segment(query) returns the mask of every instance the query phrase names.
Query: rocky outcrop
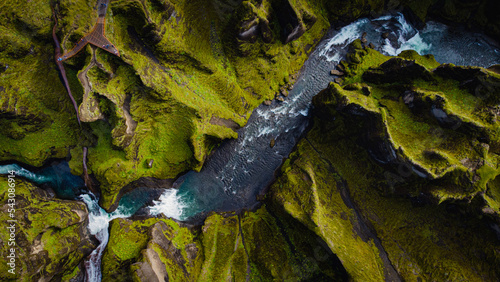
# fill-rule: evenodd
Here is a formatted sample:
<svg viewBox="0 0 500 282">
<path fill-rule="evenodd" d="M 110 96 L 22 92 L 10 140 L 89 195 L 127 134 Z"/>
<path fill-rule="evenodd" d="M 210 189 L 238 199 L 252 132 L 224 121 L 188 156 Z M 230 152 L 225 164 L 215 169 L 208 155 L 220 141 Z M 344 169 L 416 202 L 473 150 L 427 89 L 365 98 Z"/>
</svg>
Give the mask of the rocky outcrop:
<svg viewBox="0 0 500 282">
<path fill-rule="evenodd" d="M 94 54 L 89 47 L 65 62 L 70 87 L 78 104 L 84 123 L 81 129 L 71 118 L 75 116 L 55 67 L 50 64 L 53 53 L 51 39 L 51 7 L 49 2 L 24 4 L 13 3 L 6 6 L 0 18 L 7 25 L 0 41 L 0 55 L 2 78 L 0 101 L 0 144 L 0 160 L 14 160 L 40 167 L 47 158 L 66 158 L 70 150 L 74 157 L 70 163 L 73 172 L 78 173 L 84 169 L 76 157 L 82 155 L 82 147 L 88 147 L 88 171 L 100 184 L 100 204 L 108 210 L 117 205 L 124 186 L 143 177 L 171 179 L 188 170 L 199 170 L 213 148 L 223 139 L 238 137 L 234 130 L 245 124 L 252 110 L 265 100 L 272 99 L 279 87 L 287 83 L 290 75 L 299 70 L 311 49 L 325 33 L 329 25 L 324 18 L 316 18 L 321 8 L 309 5 L 304 1 L 287 4 L 292 18 L 298 21 L 299 33 L 286 35 L 295 45 L 291 46 L 279 41 L 278 14 L 270 1 L 206 1 L 200 2 L 155 0 L 110 1 L 106 18 L 106 35 L 119 49 L 121 57 L 115 57 L 98 50 Z M 58 3 L 54 9 L 59 18 L 57 32 L 64 50 L 70 50 L 95 22 L 96 12 L 90 4 L 79 1 Z M 154 158 L 154 166 L 147 165 Z M 233 52 L 239 47 L 241 52 Z"/>
<path fill-rule="evenodd" d="M 229 214 L 213 214 L 208 216 L 201 227 L 189 226 L 168 219 L 126 220 L 114 220 L 111 225 L 111 239 L 103 259 L 103 281 L 115 281 L 130 275 L 139 281 L 220 280 L 233 279 L 237 280 L 274 279 L 305 279 L 309 278 L 346 279 L 345 272 L 336 257 L 324 247 L 324 243 L 309 231 L 300 231 L 301 225 L 278 210 L 271 211 L 264 206 L 254 212 L 246 212 L 240 216 Z"/>
<path fill-rule="evenodd" d="M 337 278 L 344 271 L 331 271 L 335 256 L 330 253 L 318 256 L 323 241 L 339 257 L 350 276 L 360 280 L 419 280 L 498 280 L 498 270 L 490 266 L 499 260 L 495 232 L 498 228 L 500 185 L 497 165 L 500 143 L 497 137 L 499 78 L 493 71 L 437 64 L 431 56 L 420 57 L 408 51 L 390 60 L 356 42 L 347 62 L 341 63 L 343 76 L 316 98 L 316 124 L 282 168 L 284 173 L 273 187 L 269 206 L 240 216 L 212 214 L 201 229 L 183 227 L 165 218 L 138 221 L 116 220 L 111 224 L 111 240 L 103 259 L 104 279 L 109 281 L 126 280 L 133 276 L 141 280 L 185 279 L 216 280 L 230 279 Z M 75 121 L 72 107 L 52 62 L 51 11 L 48 1 L 11 1 L 2 6 L 1 20 L 4 25 L 0 38 L 0 160 L 15 160 L 40 167 L 48 158 L 65 158 L 71 150 L 73 172 L 81 172 L 82 146 L 89 146 L 88 169 L 100 183 L 101 205 L 108 210 L 115 208 L 122 194 L 141 185 L 169 185 L 155 179 L 172 179 L 187 170 L 200 168 L 219 140 L 238 137 L 234 130 L 245 124 L 253 108 L 270 99 L 287 84 L 291 73 L 298 71 L 331 24 L 347 23 L 362 16 L 374 16 L 389 8 L 414 14 L 413 20 L 423 22 L 430 16 L 478 27 L 498 37 L 497 0 L 462 1 L 456 0 L 403 1 L 316 1 L 298 0 L 204 1 L 130 0 L 110 2 L 106 31 L 122 55 L 119 59 L 98 50 L 94 55 L 87 49 L 67 62 L 69 83 L 87 123 L 80 128 Z M 78 264 L 94 245 L 85 228 L 86 209 L 79 203 L 55 200 L 33 186 L 19 181 L 19 216 L 22 272 L 16 278 L 23 280 L 68 280 L 82 275 Z M 65 50 L 73 47 L 95 22 L 96 13 L 86 0 L 60 1 L 54 10 L 60 17 L 58 32 Z M 7 233 L 0 232 L 5 258 Z M 77 73 L 84 74 L 85 80 L 77 81 Z"/>
<path fill-rule="evenodd" d="M 328 91 L 330 95 L 321 95 L 315 100 L 324 99 L 324 103 L 335 104 L 337 109 L 347 113 L 363 116 L 370 116 L 377 121 L 371 129 L 370 137 L 364 142 L 369 146 L 382 140 L 390 144 L 378 147 L 392 148 L 392 155 L 384 158 L 393 162 L 401 161 L 423 174 L 435 178 L 443 177 L 449 172 L 461 170 L 465 173 L 468 169 L 460 164 L 464 156 L 461 151 L 469 146 L 465 136 L 472 138 L 475 142 L 496 144 L 496 138 L 489 134 L 496 126 L 492 110 L 497 103 L 498 81 L 497 75 L 484 69 L 457 67 L 450 65 L 439 66 L 431 57 L 421 57 L 413 51 L 405 51 L 397 58 L 387 58 L 370 49 L 364 50 L 355 51 L 359 59 L 350 63 L 347 71 L 351 78 L 345 76 L 343 86 L 331 84 Z M 467 177 L 471 182 L 481 186 L 477 191 L 486 189 L 483 182 L 476 180 L 480 175 Z M 478 155 L 467 155 L 468 159 L 489 158 L 478 147 Z M 371 67 L 364 65 L 364 60 L 378 60 L 379 65 Z M 367 82 L 371 93 L 381 93 L 366 95 L 360 82 Z M 479 112 L 491 112 L 490 117 L 481 119 Z M 454 141 L 452 148 L 449 140 L 464 140 L 463 143 Z M 376 155 L 381 155 L 373 145 L 372 152 Z M 442 159 L 442 165 L 438 166 L 435 158 Z M 416 115 L 420 117 L 418 122 L 412 122 Z M 448 85 L 447 88 L 434 86 L 439 84 Z M 355 42 L 352 46 L 360 46 Z M 391 90 L 387 90 L 390 84 Z M 377 105 L 383 105 L 382 109 Z"/>
<path fill-rule="evenodd" d="M 424 67 L 413 61 L 400 58 L 392 58 L 381 64 L 380 66 L 371 68 L 367 71 L 363 73 L 363 79 L 364 81 L 376 84 L 391 83 L 403 83 L 410 82 L 414 80 L 419 79 L 429 80 L 430 78 L 429 71 Z"/>
<path fill-rule="evenodd" d="M 25 281 L 38 280 L 42 281 L 57 280 L 67 281 L 83 274 L 80 264 L 87 255 L 96 247 L 96 243 L 91 237 L 87 228 L 88 224 L 88 212 L 84 203 L 79 202 L 54 199 L 45 191 L 15 177 L 15 192 L 9 191 L 8 181 L 7 177 L 1 176 L 0 181 L 4 184 L 0 185 L 0 196 L 2 203 L 0 219 L 7 225 L 9 220 L 15 220 L 13 232 L 5 226 L 0 233 L 0 252 L 3 258 L 7 259 L 13 248 L 15 255 L 15 265 L 14 274 L 8 271 L 13 268 L 4 262 L 0 267 L 0 278 L 4 281 Z M 15 198 L 15 205 L 7 205 L 9 199 Z M 15 209 L 11 218 L 9 209 Z M 15 193 L 15 197 L 8 196 L 10 192 Z M 10 240 L 12 232 L 14 240 Z"/>
<path fill-rule="evenodd" d="M 497 75 L 481 68 L 466 68 L 448 65 L 441 66 L 430 56 L 420 56 L 412 51 L 406 51 L 396 58 L 386 57 L 371 49 L 355 51 L 359 60 L 345 65 L 346 74 L 342 86 L 333 83 L 313 99 L 315 110 L 314 126 L 283 165 L 282 174 L 270 189 L 272 201 L 324 239 L 354 280 L 497 280 L 500 275 L 495 265 L 498 258 L 498 213 L 497 156 L 489 148 L 497 138 L 487 132 L 495 132 L 499 125 L 484 113 L 490 112 L 497 102 L 487 99 L 482 100 L 475 95 L 476 91 L 460 82 L 482 77 L 482 85 L 496 85 Z M 408 67 L 415 70 L 413 79 L 396 80 L 397 70 Z M 461 77 L 462 73 L 470 79 L 456 80 Z M 449 124 L 447 119 L 461 122 Z M 368 94 L 361 89 L 366 87 L 370 89 Z"/>
<path fill-rule="evenodd" d="M 281 41 L 286 44 L 299 38 L 309 29 L 313 26 L 317 19 L 306 7 L 307 5 L 301 1 L 293 2 L 286 0 L 272 1 L 267 0 L 263 1 L 244 1 L 240 10 L 242 20 L 240 21 L 237 39 L 243 42 L 255 43 L 259 37 L 265 43 L 271 43 L 275 37 L 281 38 Z M 280 29 L 280 34 L 275 35 L 269 23 L 277 19 Z"/>
<path fill-rule="evenodd" d="M 302 20 L 302 16 L 292 5 L 289 0 L 283 0 L 281 1 L 276 1 L 273 8 L 277 11 L 277 16 L 281 29 L 281 38 L 284 43 L 290 42 L 298 38 L 303 35 L 306 29 L 306 26 Z M 311 20 L 314 22 L 315 18 Z"/>
<path fill-rule="evenodd" d="M 471 1 L 449 0 L 445 1 L 441 0 L 442 1 L 433 1 L 434 5 L 428 10 L 429 14 L 440 18 L 450 22 L 464 24 L 468 27 L 477 28 L 481 28 L 486 33 L 495 37 L 498 41 L 500 38 L 500 21 L 494 11 L 500 8 L 500 4 L 498 1 L 490 0 L 477 0 Z"/>
</svg>

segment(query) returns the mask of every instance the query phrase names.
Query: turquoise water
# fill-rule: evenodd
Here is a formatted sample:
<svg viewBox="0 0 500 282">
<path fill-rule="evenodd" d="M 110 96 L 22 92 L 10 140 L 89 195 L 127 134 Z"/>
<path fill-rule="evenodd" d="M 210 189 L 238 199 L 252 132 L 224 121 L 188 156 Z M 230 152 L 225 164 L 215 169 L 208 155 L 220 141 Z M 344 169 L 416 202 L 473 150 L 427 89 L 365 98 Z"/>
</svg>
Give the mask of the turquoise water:
<svg viewBox="0 0 500 282">
<path fill-rule="evenodd" d="M 100 267 L 102 254 L 109 239 L 109 233 L 108 229 L 110 221 L 117 218 L 127 218 L 137 213 L 140 208 L 153 200 L 151 199 L 159 195 L 146 188 L 138 188 L 126 194 L 122 197 L 116 210 L 110 213 L 107 212 L 98 205 L 98 198 L 90 192 L 86 190 L 85 184 L 82 178 L 71 173 L 68 163 L 65 161 L 56 161 L 43 168 L 29 170 L 17 164 L 0 165 L 0 174 L 8 174 L 14 170 L 16 176 L 27 180 L 34 183 L 40 187 L 47 186 L 54 190 L 58 198 L 70 199 L 83 201 L 87 206 L 89 213 L 89 223 L 88 228 L 91 234 L 100 242 L 98 246 L 89 256 L 85 261 L 86 275 L 90 281 L 101 281 L 101 272 Z"/>
<path fill-rule="evenodd" d="M 81 177 L 71 174 L 69 166 L 66 161 L 55 161 L 50 165 L 42 169 L 30 171 L 17 164 L 0 165 L 0 174 L 7 174 L 11 171 L 14 170 L 16 175 L 30 181 L 38 185 L 47 185 L 54 190 L 58 198 L 67 199 L 74 199 L 86 190 L 84 181 Z"/>
<path fill-rule="evenodd" d="M 252 114 L 246 126 L 238 130 L 238 139 L 226 140 L 206 162 L 200 172 L 191 171 L 174 183 L 178 189 L 167 190 L 154 205 L 150 207 L 151 215 L 162 214 L 180 220 L 187 220 L 208 211 L 227 211 L 250 207 L 257 203 L 256 196 L 273 181 L 275 172 L 291 151 L 306 128 L 309 120 L 308 116 L 312 97 L 325 88 L 333 78 L 329 73 L 346 54 L 350 43 L 360 38 L 365 31 L 367 40 L 375 45 L 375 49 L 387 55 L 396 55 L 405 50 L 412 49 L 421 54 L 433 54 L 438 62 L 487 67 L 491 65 L 500 63 L 500 52 L 497 47 L 491 45 L 485 36 L 458 28 L 452 28 L 440 23 L 430 22 L 421 30 L 416 29 L 401 14 L 397 13 L 373 19 L 361 19 L 337 30 L 332 29 L 308 58 L 297 81 L 284 102 L 273 101 L 271 106 L 260 105 Z M 269 147 L 271 139 L 276 140 L 274 148 Z M 383 33 L 389 33 L 388 39 L 381 38 Z"/>
<path fill-rule="evenodd" d="M 64 161 L 56 161 L 43 168 L 30 170 L 25 168 L 18 164 L 14 164 L 0 165 L 0 175 L 9 174 L 9 171 L 15 171 L 16 176 L 23 178 L 39 186 L 48 186 L 55 192 L 57 197 L 64 199 L 81 200 L 81 195 L 88 194 L 92 201 L 97 202 L 97 197 L 88 192 L 84 182 L 81 177 L 71 173 L 68 162 Z M 148 189 L 139 187 L 124 195 L 120 200 L 118 207 L 115 212 L 108 214 L 111 216 L 120 215 L 120 217 L 127 217 L 133 215 L 142 207 L 153 200 L 155 193 L 151 193 Z M 94 206 L 93 208 L 98 208 Z"/>
</svg>

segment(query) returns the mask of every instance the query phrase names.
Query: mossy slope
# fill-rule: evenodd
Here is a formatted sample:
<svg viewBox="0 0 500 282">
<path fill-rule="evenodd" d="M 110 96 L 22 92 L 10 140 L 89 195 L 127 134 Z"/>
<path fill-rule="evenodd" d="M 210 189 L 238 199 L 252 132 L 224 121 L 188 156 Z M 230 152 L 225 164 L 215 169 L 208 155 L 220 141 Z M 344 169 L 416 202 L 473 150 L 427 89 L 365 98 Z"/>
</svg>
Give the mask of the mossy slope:
<svg viewBox="0 0 500 282">
<path fill-rule="evenodd" d="M 113 220 L 111 227 L 111 238 L 115 238 L 108 245 L 103 260 L 103 281 L 113 281 L 118 278 L 128 280 L 151 281 L 165 277 L 173 281 L 244 280 L 249 279 L 254 280 L 287 279 L 298 280 L 310 278 L 342 279 L 342 268 L 334 255 L 325 250 L 321 240 L 315 240 L 315 235 L 308 231 L 304 233 L 298 229 L 301 225 L 292 219 L 283 223 L 269 212 L 265 206 L 254 212 L 247 212 L 240 216 L 225 214 L 211 214 L 201 227 L 188 227 L 166 219 L 152 219 L 132 221 L 128 220 Z"/>
<path fill-rule="evenodd" d="M 496 154 L 474 149 L 477 132 L 495 132 L 498 125 L 490 119 L 484 119 L 481 113 L 490 107 L 496 92 L 484 100 L 474 96 L 477 92 L 453 80 L 458 78 L 457 73 L 466 73 L 470 79 L 481 81 L 480 85 L 495 85 L 496 75 L 479 68 L 464 68 L 446 65 L 439 67 L 431 57 L 421 57 L 412 52 L 405 52 L 398 58 L 385 57 L 370 49 L 361 50 L 359 42 L 355 42 L 347 73 L 342 85 L 334 84 L 314 98 L 315 114 L 314 126 L 283 166 L 282 175 L 271 188 L 271 201 L 280 206 L 323 238 L 338 256 L 352 278 L 377 281 L 390 277 L 388 272 L 392 267 L 403 280 L 462 280 L 473 281 L 498 279 L 499 245 L 492 226 L 496 217 L 484 216 L 483 211 L 492 211 L 499 203 L 493 205 L 481 199 L 482 194 L 496 195 L 496 181 L 490 181 L 496 174 Z M 432 104 L 441 101 L 449 115 L 463 122 L 463 128 L 450 128 L 455 124 L 436 120 L 442 116 L 432 114 Z M 417 172 L 411 171 L 419 159 L 428 156 L 426 152 L 435 148 L 446 151 L 443 157 L 419 164 Z M 465 157 L 484 160 L 476 170 L 458 169 Z M 407 89 L 422 95 L 415 95 L 412 107 L 409 102 Z M 434 135 L 429 131 L 432 127 L 441 129 L 444 135 Z M 406 71 L 405 79 L 401 80 L 397 75 Z M 493 134 L 482 140 L 496 140 Z M 447 168 L 454 164 L 453 169 L 446 173 Z M 446 138 L 453 138 L 453 142 L 446 142 Z M 489 171 L 483 177 L 481 170 Z M 377 238 L 371 242 L 365 238 Z M 391 152 L 391 145 L 397 150 Z"/>
<path fill-rule="evenodd" d="M 128 183 L 141 177 L 174 178 L 180 173 L 189 169 L 200 169 L 207 155 L 221 139 L 238 137 L 233 130 L 213 121 L 223 119 L 234 121 L 235 126 L 245 125 L 251 111 L 265 99 L 271 99 L 280 86 L 288 82 L 290 76 L 299 70 L 311 48 L 327 30 L 328 22 L 322 17 L 318 6 L 299 2 L 290 4 L 304 27 L 304 33 L 291 44 L 285 44 L 279 40 L 280 26 L 278 22 L 270 23 L 275 29 L 268 32 L 277 34 L 275 39 L 266 42 L 261 38 L 252 42 L 240 42 L 236 35 L 238 26 L 248 12 L 258 14 L 262 21 L 267 21 L 275 17 L 271 3 L 225 4 L 213 1 L 112 1 L 108 10 L 106 35 L 120 50 L 120 59 L 97 49 L 96 66 L 89 69 L 86 76 L 92 88 L 93 105 L 80 108 L 84 116 L 98 117 L 104 115 L 110 124 L 101 121 L 91 124 L 91 131 L 98 136 L 98 143 L 89 150 L 89 168 L 101 183 L 102 196 L 100 204 L 108 210 L 117 199 L 120 189 Z M 95 18 L 92 10 L 82 10 L 76 7 L 87 6 L 78 1 L 59 5 L 59 12 L 64 18 L 61 28 L 65 33 L 63 44 L 68 50 L 80 35 L 89 29 Z M 68 61 L 70 65 L 81 66 L 90 62 L 90 52 L 84 52 Z M 80 15 L 89 21 L 80 23 L 68 20 Z M 74 172 L 81 172 L 81 165 L 77 162 L 71 162 Z M 228 17 L 225 13 L 235 11 L 234 16 Z M 151 168 L 147 165 L 152 158 L 154 164 Z M 246 48 L 251 48 L 252 52 L 245 52 Z M 100 107 L 96 113 L 96 102 Z"/>
<path fill-rule="evenodd" d="M 101 205 L 108 210 L 116 203 L 122 187 L 141 177 L 173 178 L 183 171 L 201 168 L 206 157 L 222 139 L 238 137 L 232 129 L 214 120 L 231 120 L 236 127 L 244 125 L 253 109 L 263 101 L 274 97 L 281 86 L 290 82 L 312 49 L 329 27 L 328 19 L 334 22 L 345 22 L 398 7 L 407 7 L 424 21 L 429 9 L 445 18 L 461 22 L 474 18 L 473 24 L 495 31 L 496 23 L 490 14 L 491 1 L 477 1 L 478 13 L 469 13 L 470 5 L 447 0 L 445 5 L 431 0 L 419 6 L 412 1 L 297 1 L 284 0 L 246 1 L 217 1 L 121 0 L 111 2 L 107 13 L 106 36 L 120 49 L 120 59 L 99 49 L 94 62 L 90 47 L 65 63 L 70 84 L 83 116 L 105 120 L 85 125 L 82 132 L 76 125 L 73 110 L 52 61 L 51 16 L 50 1 L 39 1 L 21 6 L 17 3 L 3 3 L 1 15 L 1 93 L 0 102 L 2 119 L 0 160 L 12 159 L 39 166 L 48 158 L 64 158 L 72 148 L 74 156 L 81 156 L 81 145 L 89 146 L 89 170 L 101 183 L 102 192 Z M 69 49 L 92 28 L 96 20 L 95 2 L 91 0 L 57 2 L 56 10 L 59 20 L 58 34 L 64 49 Z M 77 76 L 91 63 L 97 64 L 83 76 L 89 83 L 78 81 Z M 75 159 L 70 163 L 74 173 L 82 173 L 81 161 Z M 81 83 L 88 89 L 89 97 L 81 104 L 84 90 Z M 97 143 L 91 134 L 102 139 Z M 149 167 L 150 159 L 154 165 Z"/>
<path fill-rule="evenodd" d="M 0 3 L 0 35 L 0 145 L 0 160 L 16 160 L 34 165 L 39 166 L 48 158 L 64 158 L 68 153 L 68 147 L 77 143 L 79 136 L 77 129 L 78 125 L 68 96 L 64 87 L 60 81 L 55 64 L 51 64 L 54 52 L 53 44 L 50 40 L 52 23 L 51 18 L 52 14 L 48 2 L 37 1 L 28 3 Z M 74 77 L 75 73 L 72 69 L 68 69 L 70 83 L 77 99 L 81 91 Z"/>
<path fill-rule="evenodd" d="M 333 84 L 321 95 L 315 98 L 315 102 L 325 104 L 347 113 L 363 116 L 370 116 L 373 120 L 373 128 L 368 132 L 364 142 L 374 155 L 386 162 L 403 165 L 422 177 L 433 179 L 443 179 L 456 187 L 446 189 L 428 191 L 443 201 L 450 198 L 460 199 L 473 197 L 477 194 L 486 192 L 488 182 L 496 177 L 500 172 L 497 168 L 498 159 L 497 150 L 499 139 L 498 132 L 500 128 L 497 120 L 498 94 L 500 90 L 500 76 L 483 68 L 453 66 L 448 64 L 439 66 L 431 56 L 419 56 L 415 51 L 405 51 L 395 58 L 386 57 L 371 49 L 362 50 L 358 41 L 353 44 L 354 53 L 349 56 L 350 62 L 343 85 Z"/>
<path fill-rule="evenodd" d="M 18 178 L 15 179 L 15 213 L 13 218 L 9 217 L 8 209 L 13 208 L 7 204 L 9 189 L 7 177 L 1 176 L 0 197 L 2 203 L 0 220 L 7 225 L 7 220 L 16 219 L 15 242 L 16 264 L 15 275 L 8 272 L 9 267 L 5 262 L 12 246 L 8 245 L 10 232 L 4 227 L 0 233 L 2 262 L 0 268 L 2 281 L 25 281 L 59 279 L 63 277 L 72 277 L 78 274 L 78 267 L 83 258 L 91 252 L 96 246 L 90 237 L 87 227 L 88 223 L 87 210 L 83 203 L 72 201 L 58 200 L 50 197 L 47 192 L 28 183 Z"/>
</svg>

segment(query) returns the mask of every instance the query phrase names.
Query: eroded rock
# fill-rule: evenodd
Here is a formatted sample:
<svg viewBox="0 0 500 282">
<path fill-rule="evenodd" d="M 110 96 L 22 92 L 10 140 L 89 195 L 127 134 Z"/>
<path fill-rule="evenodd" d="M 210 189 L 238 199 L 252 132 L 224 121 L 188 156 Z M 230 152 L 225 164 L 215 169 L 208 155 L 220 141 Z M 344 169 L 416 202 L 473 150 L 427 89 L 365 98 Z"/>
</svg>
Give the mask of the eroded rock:
<svg viewBox="0 0 500 282">
<path fill-rule="evenodd" d="M 83 202 L 55 199 L 43 190 L 21 179 L 15 177 L 15 211 L 13 217 L 9 217 L 9 205 L 2 205 L 0 218 L 4 223 L 11 219 L 15 220 L 15 245 L 9 245 L 10 231 L 4 227 L 0 233 L 0 239 L 2 243 L 2 253 L 7 257 L 11 248 L 15 249 L 15 276 L 8 272 L 9 266 L 5 263 L 0 266 L 0 278 L 6 281 L 10 279 L 23 280 L 30 280 L 34 279 L 44 281 L 61 279 L 66 280 L 81 274 L 80 263 L 97 245 L 88 230 L 88 210 Z M 0 195 L 2 202 L 7 203 L 8 195 L 8 185 L 0 185 Z M 1 176 L 0 181 L 8 184 L 7 177 Z"/>
</svg>

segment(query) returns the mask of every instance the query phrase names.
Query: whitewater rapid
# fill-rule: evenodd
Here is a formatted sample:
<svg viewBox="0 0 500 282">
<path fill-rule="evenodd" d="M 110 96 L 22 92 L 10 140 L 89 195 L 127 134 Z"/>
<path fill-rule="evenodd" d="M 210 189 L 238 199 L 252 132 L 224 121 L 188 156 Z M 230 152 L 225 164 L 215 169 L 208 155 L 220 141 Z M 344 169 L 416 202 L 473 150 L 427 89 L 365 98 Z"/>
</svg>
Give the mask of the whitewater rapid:
<svg viewBox="0 0 500 282">
<path fill-rule="evenodd" d="M 95 236 L 99 243 L 98 247 L 91 253 L 84 263 L 85 264 L 86 276 L 87 281 L 101 281 L 102 276 L 101 265 L 102 254 L 109 240 L 109 222 L 114 219 L 121 218 L 127 218 L 133 215 L 134 211 L 133 211 L 122 206 L 119 206 L 113 213 L 108 213 L 98 205 L 97 197 L 90 192 L 87 194 L 83 194 L 78 198 L 86 204 L 89 211 L 89 224 L 88 228 L 91 234 Z"/>
<path fill-rule="evenodd" d="M 69 198 L 82 201 L 87 205 L 89 223 L 88 228 L 89 232 L 99 241 L 99 245 L 84 261 L 86 276 L 86 281 L 101 281 L 101 260 L 103 252 L 109 240 L 109 224 L 113 219 L 122 218 L 128 218 L 133 215 L 148 202 L 150 202 L 150 197 L 144 193 L 140 188 L 127 194 L 121 199 L 117 208 L 114 212 L 108 213 L 99 206 L 97 197 L 92 193 L 85 189 L 85 184 L 81 177 L 71 174 L 69 166 L 66 161 L 57 161 L 46 167 L 35 171 L 34 172 L 17 164 L 0 165 L 0 175 L 8 175 L 10 171 L 14 171 L 16 176 L 21 177 L 38 185 L 46 185 L 53 189 L 58 198 Z"/>
</svg>

